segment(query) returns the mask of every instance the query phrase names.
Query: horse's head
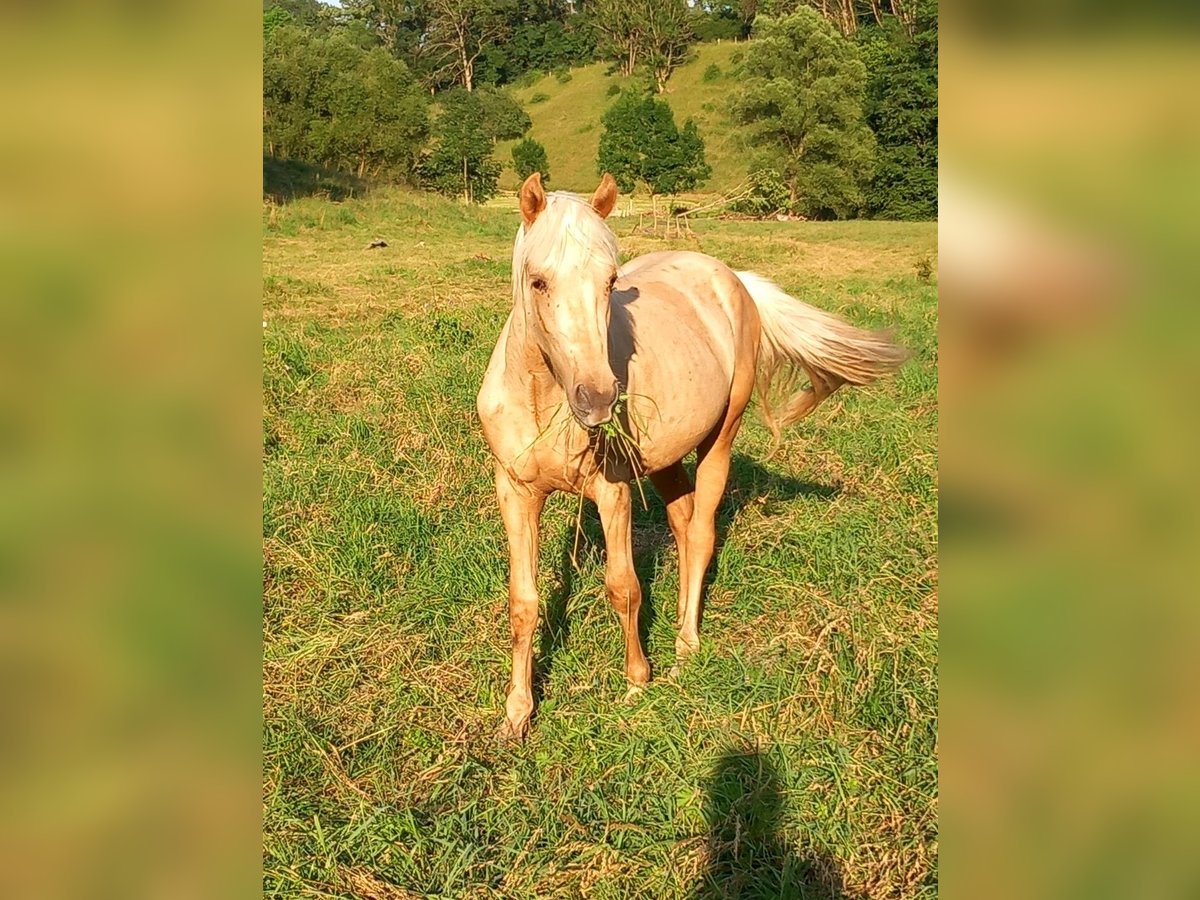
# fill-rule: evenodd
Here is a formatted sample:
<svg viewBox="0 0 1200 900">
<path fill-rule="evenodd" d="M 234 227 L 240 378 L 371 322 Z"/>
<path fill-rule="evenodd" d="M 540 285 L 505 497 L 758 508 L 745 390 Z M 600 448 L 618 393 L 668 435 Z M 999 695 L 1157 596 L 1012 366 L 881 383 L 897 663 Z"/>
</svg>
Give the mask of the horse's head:
<svg viewBox="0 0 1200 900">
<path fill-rule="evenodd" d="M 568 193 L 544 193 L 539 172 L 526 179 L 518 193 L 523 224 L 514 248 L 513 281 L 515 303 L 522 305 L 530 332 L 565 392 L 572 411 L 580 423 L 590 428 L 609 421 L 620 387 L 610 365 L 608 353 L 609 298 L 619 265 L 616 239 L 604 221 L 615 204 L 618 189 L 611 175 L 606 174 L 589 202 Z"/>
</svg>

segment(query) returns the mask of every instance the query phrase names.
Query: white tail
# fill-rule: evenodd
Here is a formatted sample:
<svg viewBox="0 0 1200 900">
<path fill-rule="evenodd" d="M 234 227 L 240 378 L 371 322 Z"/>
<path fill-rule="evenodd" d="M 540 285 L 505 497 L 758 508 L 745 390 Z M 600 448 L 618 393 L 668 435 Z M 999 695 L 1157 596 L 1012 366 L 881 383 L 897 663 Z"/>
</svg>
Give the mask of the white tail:
<svg viewBox="0 0 1200 900">
<path fill-rule="evenodd" d="M 758 369 L 758 387 L 765 421 L 778 443 L 781 428 L 800 420 L 843 384 L 863 385 L 893 373 L 908 357 L 907 351 L 892 342 L 888 333 L 860 329 L 831 314 L 804 303 L 788 295 L 771 281 L 752 272 L 736 272 L 756 305 L 762 323 Z M 799 385 L 801 374 L 807 375 L 811 385 L 801 390 Z"/>
</svg>

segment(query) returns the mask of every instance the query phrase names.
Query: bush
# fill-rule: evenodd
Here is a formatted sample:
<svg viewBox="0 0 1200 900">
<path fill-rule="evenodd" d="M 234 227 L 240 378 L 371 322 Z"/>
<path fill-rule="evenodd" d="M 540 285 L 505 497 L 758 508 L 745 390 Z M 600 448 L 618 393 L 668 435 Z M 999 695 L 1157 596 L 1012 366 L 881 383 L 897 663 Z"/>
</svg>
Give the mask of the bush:
<svg viewBox="0 0 1200 900">
<path fill-rule="evenodd" d="M 460 88 L 443 93 L 441 100 L 443 111 L 436 124 L 437 145 L 422 163 L 420 173 L 424 185 L 446 195 L 463 197 L 467 202 L 482 203 L 495 194 L 501 167 L 491 157 L 493 145 L 486 118 L 485 105 L 476 92 L 469 93 Z"/>
<path fill-rule="evenodd" d="M 615 83 L 610 84 L 606 92 L 606 97 L 613 97 L 621 93 L 621 89 L 620 85 L 614 82 Z"/>
<path fill-rule="evenodd" d="M 708 83 L 714 82 L 720 79 L 722 73 L 720 67 L 715 63 L 708 66 L 704 71 L 702 75 L 702 81 Z"/>
<path fill-rule="evenodd" d="M 901 219 L 931 219 L 937 217 L 938 121 L 938 53 L 937 4 L 924 0 L 917 4 L 916 31 L 911 40 L 884 33 L 863 33 L 858 43 L 869 73 L 864 109 L 866 121 L 878 140 L 876 171 L 866 193 L 866 208 L 873 217 Z"/>
<path fill-rule="evenodd" d="M 511 153 L 515 172 L 522 181 L 535 172 L 541 172 L 543 183 L 549 183 L 550 175 L 545 147 L 539 142 L 531 138 L 525 138 L 514 146 Z"/>
<path fill-rule="evenodd" d="M 790 193 L 788 185 L 778 170 L 771 168 L 758 168 L 750 172 L 750 194 L 730 205 L 733 211 L 758 217 L 766 217 L 790 209 Z"/>
<path fill-rule="evenodd" d="M 529 104 L 533 105 L 545 102 L 549 100 L 550 96 L 543 92 L 538 92 L 531 96 L 529 100 Z"/>
<path fill-rule="evenodd" d="M 565 84 L 572 80 L 572 75 L 569 71 L 563 70 L 555 73 L 555 78 L 558 83 Z"/>
<path fill-rule="evenodd" d="M 309 30 L 276 22 L 265 42 L 263 60 L 263 123 L 264 155 L 300 161 L 365 177 L 384 175 L 407 179 L 412 177 L 429 130 L 427 94 L 405 64 L 381 47 L 365 50 L 340 31 L 325 37 Z"/>
<path fill-rule="evenodd" d="M 915 272 L 919 279 L 926 282 L 930 280 L 934 270 L 934 266 L 932 258 L 928 252 L 918 257 L 914 265 Z"/>
<path fill-rule="evenodd" d="M 597 171 L 610 172 L 622 190 L 631 192 L 639 181 L 648 186 L 652 193 L 674 193 L 693 189 L 709 177 L 711 170 L 704 159 L 704 145 L 693 120 L 687 120 L 682 129 L 677 127 L 669 104 L 653 97 L 624 92 L 602 117 L 604 129 L 600 139 Z"/>
<path fill-rule="evenodd" d="M 761 166 L 775 168 L 788 185 L 792 210 L 811 218 L 844 218 L 857 214 L 863 206 L 863 189 L 872 175 L 875 137 L 864 121 L 862 101 L 868 73 L 853 42 L 847 40 L 814 9 L 804 6 L 784 19 L 764 20 L 759 36 L 749 50 L 741 87 L 732 104 L 733 120 L 747 126 L 746 140 L 760 152 Z"/>
<path fill-rule="evenodd" d="M 744 58 L 744 54 L 742 50 L 736 50 L 730 57 L 730 63 L 735 66 L 741 63 Z"/>
<path fill-rule="evenodd" d="M 483 106 L 484 124 L 493 141 L 521 138 L 532 125 L 529 116 L 511 96 L 506 93 L 489 86 L 481 86 L 474 91 Z"/>
</svg>

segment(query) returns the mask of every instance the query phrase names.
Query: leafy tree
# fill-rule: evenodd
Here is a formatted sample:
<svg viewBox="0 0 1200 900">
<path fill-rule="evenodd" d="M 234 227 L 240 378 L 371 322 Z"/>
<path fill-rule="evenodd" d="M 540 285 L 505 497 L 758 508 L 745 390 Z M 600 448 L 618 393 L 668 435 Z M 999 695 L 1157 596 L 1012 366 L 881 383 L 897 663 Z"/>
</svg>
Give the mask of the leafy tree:
<svg viewBox="0 0 1200 900">
<path fill-rule="evenodd" d="M 279 13 L 272 13 L 274 9 L 287 14 L 287 21 L 304 27 L 318 29 L 323 28 L 327 23 L 322 5 L 318 0 L 264 0 L 263 6 L 265 22 L 268 18 L 274 18 L 278 23 Z"/>
<path fill-rule="evenodd" d="M 866 204 L 870 215 L 903 219 L 929 219 L 937 216 L 938 110 L 937 83 L 938 43 L 937 7 L 934 0 L 922 0 L 914 11 L 912 37 L 903 22 L 893 22 L 888 29 L 864 29 L 860 34 L 863 57 L 869 71 L 865 105 L 866 119 L 878 142 L 877 167 L 867 191 Z"/>
<path fill-rule="evenodd" d="M 638 62 L 641 49 L 641 26 L 637 18 L 635 7 L 636 0 L 590 0 L 586 8 L 586 13 L 596 38 L 596 52 L 599 57 L 615 62 L 619 73 L 626 77 L 632 75 Z"/>
<path fill-rule="evenodd" d="M 689 119 L 681 130 L 677 127 L 669 104 L 652 96 L 640 96 L 625 91 L 604 114 L 597 169 L 599 173 L 611 172 L 622 191 L 632 191 L 640 181 L 653 193 L 674 193 L 693 189 L 709 177 L 711 170 L 704 158 L 704 145 L 694 122 Z"/>
<path fill-rule="evenodd" d="M 445 194 L 462 196 L 466 202 L 483 202 L 495 194 L 501 167 L 491 157 L 493 143 L 486 119 L 484 104 L 476 93 L 467 92 L 464 88 L 453 88 L 439 97 L 442 109 L 434 128 L 437 145 L 421 165 L 421 178 L 425 185 Z"/>
<path fill-rule="evenodd" d="M 481 86 L 475 91 L 482 105 L 485 127 L 492 141 L 520 138 L 531 126 L 530 118 L 520 105 L 508 94 L 489 86 Z"/>
<path fill-rule="evenodd" d="M 514 0 L 516 5 L 509 15 L 510 35 L 503 43 L 490 45 L 477 63 L 477 80 L 500 85 L 512 83 L 527 72 L 548 72 L 565 69 L 592 61 L 595 49 L 595 37 L 584 16 L 575 14 L 567 0 Z"/>
<path fill-rule="evenodd" d="M 734 98 L 732 109 L 735 119 L 748 126 L 749 144 L 765 149 L 758 165 L 776 168 L 789 186 L 791 210 L 816 218 L 846 217 L 858 213 L 864 204 L 863 186 L 871 174 L 875 139 L 863 119 L 863 99 L 867 74 L 855 47 L 814 10 L 805 7 L 783 20 L 758 19 L 759 38 L 747 49 L 744 89 Z"/>
<path fill-rule="evenodd" d="M 366 51 L 338 28 L 325 36 L 289 24 L 274 27 L 264 46 L 264 144 L 268 155 L 308 162 L 371 177 L 385 174 L 410 179 L 428 132 L 427 98 L 406 65 L 379 47 Z"/>
<path fill-rule="evenodd" d="M 736 5 L 728 3 L 707 4 L 699 2 L 692 26 L 698 40 L 702 42 L 711 42 L 721 40 L 735 40 L 746 36 L 740 10 Z"/>
<path fill-rule="evenodd" d="M 468 93 L 474 90 L 477 62 L 489 48 L 500 43 L 509 36 L 512 7 L 506 0 L 416 0 L 426 29 L 421 36 L 421 48 L 435 63 L 435 73 L 450 75 L 452 81 L 463 86 Z"/>
<path fill-rule="evenodd" d="M 264 39 L 264 43 L 270 39 L 272 33 L 279 27 L 283 25 L 290 24 L 294 22 L 293 16 L 284 8 L 277 6 L 271 6 L 264 11 L 263 21 Z"/>
<path fill-rule="evenodd" d="M 545 148 L 542 144 L 531 138 L 525 138 L 516 144 L 512 150 L 512 157 L 516 173 L 522 181 L 535 172 L 541 173 L 543 183 L 549 183 L 550 176 L 547 156 Z"/>
<path fill-rule="evenodd" d="M 691 25 L 695 17 L 686 0 L 591 0 L 587 7 L 589 18 L 598 37 L 597 52 L 601 57 L 615 61 L 621 74 L 628 77 L 643 65 L 650 73 L 659 94 L 665 91 L 667 81 L 674 70 L 685 61 L 691 44 L 695 38 Z"/>
<path fill-rule="evenodd" d="M 695 36 L 691 26 L 692 14 L 686 0 L 644 0 L 637 5 L 643 49 L 642 56 L 653 78 L 658 93 L 665 92 L 667 82 L 674 70 L 685 61 Z"/>
</svg>

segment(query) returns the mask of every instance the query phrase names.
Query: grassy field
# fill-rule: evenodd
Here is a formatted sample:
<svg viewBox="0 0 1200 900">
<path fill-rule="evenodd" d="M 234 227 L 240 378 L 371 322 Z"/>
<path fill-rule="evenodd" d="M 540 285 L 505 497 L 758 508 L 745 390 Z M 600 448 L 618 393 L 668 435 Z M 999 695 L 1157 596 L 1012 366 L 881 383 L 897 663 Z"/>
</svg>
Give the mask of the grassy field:
<svg viewBox="0 0 1200 900">
<path fill-rule="evenodd" d="M 889 384 L 840 393 L 794 431 L 770 460 L 765 428 L 752 420 L 739 438 L 703 620 L 702 649 L 672 681 L 675 552 L 658 497 L 635 511 L 635 546 L 646 597 L 642 624 L 655 679 L 643 694 L 624 703 L 621 636 L 603 589 L 603 549 L 595 511 L 585 507 L 575 565 L 576 499 L 557 494 L 545 511 L 541 575 L 544 606 L 536 653 L 538 708 L 525 745 L 497 744 L 509 659 L 505 543 L 472 401 L 509 303 L 508 273 L 515 209 L 467 209 L 430 196 L 391 191 L 341 203 L 310 199 L 264 210 L 264 889 L 271 896 L 419 897 L 934 897 L 937 861 L 936 288 L 915 275 L 916 260 L 936 251 L 935 223 L 698 222 L 692 246 L 771 276 L 797 295 L 866 325 L 893 324 L 915 357 Z M 666 245 L 626 220 L 613 223 L 627 257 Z"/>
<path fill-rule="evenodd" d="M 602 125 L 601 116 L 615 98 L 607 94 L 611 85 L 628 86 L 629 80 L 608 72 L 609 64 L 599 63 L 571 70 L 571 79 L 565 83 L 547 75 L 532 85 L 511 90 L 533 121 L 528 134 L 546 147 L 551 175 L 550 187 L 581 192 L 593 190 L 597 181 L 596 162 Z M 746 43 L 697 44 L 693 59 L 673 73 L 665 95 L 680 126 L 688 118 L 695 118 L 706 147 L 706 159 L 714 172 L 701 190 L 720 193 L 735 187 L 746 178 L 748 157 L 738 138 L 738 130 L 730 126 L 726 112 L 730 91 L 736 83 L 730 76 L 733 54 L 746 53 Z M 493 156 L 506 167 L 500 182 L 503 189 L 516 189 L 518 180 L 511 167 L 511 148 L 516 141 L 500 142 Z M 715 63 L 723 74 L 716 81 L 703 81 L 704 70 Z M 549 98 L 536 104 L 530 101 L 539 93 Z"/>
</svg>

